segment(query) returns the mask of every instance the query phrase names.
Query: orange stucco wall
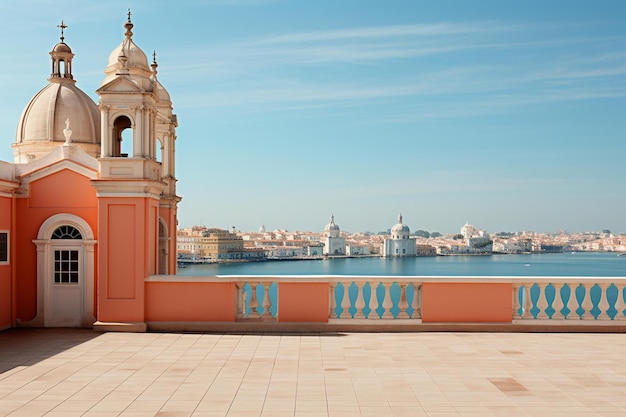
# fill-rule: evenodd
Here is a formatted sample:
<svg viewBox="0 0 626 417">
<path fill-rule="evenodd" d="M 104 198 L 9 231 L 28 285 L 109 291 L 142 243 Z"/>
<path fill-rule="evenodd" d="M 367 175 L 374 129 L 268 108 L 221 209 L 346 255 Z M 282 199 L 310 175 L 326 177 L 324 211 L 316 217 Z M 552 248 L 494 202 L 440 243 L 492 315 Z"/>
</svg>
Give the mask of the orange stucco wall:
<svg viewBox="0 0 626 417">
<path fill-rule="evenodd" d="M 279 295 L 278 318 L 279 322 L 327 322 L 329 313 L 329 283 L 279 283 L 278 291 Z"/>
<path fill-rule="evenodd" d="M 146 321 L 212 321 L 231 322 L 235 321 L 235 314 L 236 288 L 233 282 L 216 283 L 200 282 L 183 282 L 179 283 L 173 282 L 147 282 L 145 291 L 146 303 L 145 317 Z"/>
<path fill-rule="evenodd" d="M 29 183 L 29 198 L 16 198 L 16 233 L 15 240 L 16 244 L 14 248 L 16 264 L 15 269 L 17 286 L 16 290 L 17 318 L 23 321 L 29 321 L 35 317 L 37 306 L 37 282 L 36 247 L 33 243 L 43 222 L 54 214 L 65 213 L 72 214 L 82 218 L 88 223 L 94 233 L 94 238 L 98 240 L 97 215 L 97 199 L 95 189 L 90 185 L 89 178 L 68 169 L 65 169 Z M 97 272 L 94 280 L 97 281 Z"/>
<path fill-rule="evenodd" d="M 105 322 L 143 322 L 145 314 L 144 297 L 144 281 L 146 277 L 155 273 L 157 268 L 158 226 L 158 201 L 149 197 L 101 197 L 99 201 L 100 255 L 103 261 L 99 263 L 100 281 L 97 306 L 97 320 Z"/>
<path fill-rule="evenodd" d="M 423 323 L 432 322 L 512 322 L 512 283 L 460 283 L 422 283 L 422 319 Z"/>
<path fill-rule="evenodd" d="M 143 293 L 143 279 L 147 276 L 145 272 L 146 262 L 144 258 L 145 240 L 145 198 L 139 197 L 129 197 L 119 198 L 99 198 L 100 256 L 103 261 L 99 263 L 99 273 L 102 278 L 99 283 L 97 310 L 97 320 L 111 322 L 144 322 Z"/>
<path fill-rule="evenodd" d="M 12 324 L 11 311 L 13 306 L 12 297 L 12 285 L 11 262 L 0 265 L 0 329 L 9 328 Z M 12 197 L 0 197 L 0 230 L 9 232 L 9 239 L 13 238 L 11 231 L 12 205 Z M 9 255 L 11 255 L 11 243 L 9 240 Z"/>
</svg>

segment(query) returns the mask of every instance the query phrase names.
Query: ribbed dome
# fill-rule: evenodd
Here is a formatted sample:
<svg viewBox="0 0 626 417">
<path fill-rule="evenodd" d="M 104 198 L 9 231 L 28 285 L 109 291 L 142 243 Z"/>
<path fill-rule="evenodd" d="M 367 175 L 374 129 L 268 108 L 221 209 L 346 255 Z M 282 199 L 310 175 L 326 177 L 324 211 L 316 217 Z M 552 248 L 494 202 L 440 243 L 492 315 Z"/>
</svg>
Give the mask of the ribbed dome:
<svg viewBox="0 0 626 417">
<path fill-rule="evenodd" d="M 65 137 L 63 133 L 66 120 L 69 119 L 71 123 L 72 135 L 72 142 L 100 144 L 100 116 L 98 108 L 92 99 L 72 83 L 68 82 L 51 82 L 31 99 L 23 112 L 18 125 L 16 143 L 44 141 L 65 142 Z"/>
<path fill-rule="evenodd" d="M 148 60 L 146 54 L 130 39 L 125 40 L 112 51 L 109 56 L 108 65 L 104 72 L 108 75 L 114 74 L 122 68 L 122 65 L 119 59 L 122 51 L 127 60 L 127 67 L 129 70 L 133 69 L 146 71 L 150 74 L 150 68 L 148 64 Z"/>
<path fill-rule="evenodd" d="M 339 226 L 334 223 L 334 216 L 331 216 L 331 220 L 329 224 L 326 225 L 324 230 L 325 232 L 332 231 L 338 231 L 340 230 Z"/>
<path fill-rule="evenodd" d="M 406 225 L 402 223 L 402 215 L 400 215 L 398 219 L 398 223 L 392 227 L 391 232 L 392 236 L 408 237 L 410 233 L 410 228 Z"/>
<path fill-rule="evenodd" d="M 58 42 L 53 48 L 52 52 L 72 53 L 71 49 L 67 44 L 63 42 Z"/>
<path fill-rule="evenodd" d="M 102 81 L 101 85 L 105 85 L 118 75 L 130 76 L 130 79 L 139 87 L 145 90 L 152 90 L 152 84 L 150 78 L 152 74 L 146 54 L 136 45 L 132 39 L 133 34 L 132 29 L 134 26 L 130 19 L 130 12 L 128 19 L 124 25 L 125 31 L 125 37 L 121 44 L 116 47 L 110 54 L 108 64 L 105 70 L 106 78 Z"/>
</svg>

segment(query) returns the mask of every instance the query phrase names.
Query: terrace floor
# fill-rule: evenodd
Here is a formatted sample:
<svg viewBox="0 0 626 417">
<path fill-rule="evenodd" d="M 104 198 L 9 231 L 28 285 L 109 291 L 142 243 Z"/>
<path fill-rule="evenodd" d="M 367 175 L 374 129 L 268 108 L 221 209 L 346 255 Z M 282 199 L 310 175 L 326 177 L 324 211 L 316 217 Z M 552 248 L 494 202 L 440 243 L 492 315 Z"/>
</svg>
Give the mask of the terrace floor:
<svg viewBox="0 0 626 417">
<path fill-rule="evenodd" d="M 496 416 L 626 416 L 626 334 L 447 333 L 405 333 L 251 334 L 101 333 L 77 329 L 14 329 L 0 332 L 0 416 L 64 416 L 272 416 L 346 416 L 447 416 L 481 417 Z"/>
</svg>

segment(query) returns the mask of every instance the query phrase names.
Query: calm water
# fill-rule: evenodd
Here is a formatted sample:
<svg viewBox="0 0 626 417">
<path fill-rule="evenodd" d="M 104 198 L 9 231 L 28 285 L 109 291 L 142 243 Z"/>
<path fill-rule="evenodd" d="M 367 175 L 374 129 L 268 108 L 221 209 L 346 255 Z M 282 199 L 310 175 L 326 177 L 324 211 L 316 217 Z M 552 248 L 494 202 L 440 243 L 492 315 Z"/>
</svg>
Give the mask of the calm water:
<svg viewBox="0 0 626 417">
<path fill-rule="evenodd" d="M 398 259 L 366 258 L 354 258 L 302 261 L 275 261 L 242 263 L 190 265 L 179 269 L 178 274 L 191 276 L 236 275 L 360 275 L 383 276 L 389 275 L 412 276 L 611 276 L 626 277 L 626 256 L 619 256 L 615 253 L 564 253 L 560 254 L 540 254 L 516 255 L 422 257 Z"/>
</svg>

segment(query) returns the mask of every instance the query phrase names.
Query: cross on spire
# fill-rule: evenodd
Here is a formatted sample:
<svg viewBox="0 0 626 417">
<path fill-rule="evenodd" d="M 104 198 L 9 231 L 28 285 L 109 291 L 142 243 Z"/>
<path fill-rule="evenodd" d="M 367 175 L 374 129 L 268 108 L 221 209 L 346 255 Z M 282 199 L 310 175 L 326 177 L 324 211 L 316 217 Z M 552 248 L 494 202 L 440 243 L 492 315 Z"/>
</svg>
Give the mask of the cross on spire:
<svg viewBox="0 0 626 417">
<path fill-rule="evenodd" d="M 57 25 L 57 27 L 61 29 L 61 36 L 60 38 L 61 42 L 64 42 L 64 29 L 68 27 L 69 26 L 65 25 L 63 19 L 60 25 Z"/>
<path fill-rule="evenodd" d="M 131 19 L 131 10 L 129 7 L 128 12 L 128 20 L 130 23 Z"/>
</svg>

